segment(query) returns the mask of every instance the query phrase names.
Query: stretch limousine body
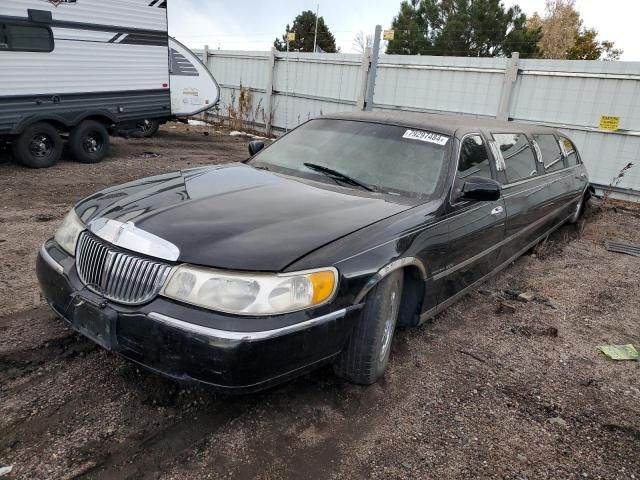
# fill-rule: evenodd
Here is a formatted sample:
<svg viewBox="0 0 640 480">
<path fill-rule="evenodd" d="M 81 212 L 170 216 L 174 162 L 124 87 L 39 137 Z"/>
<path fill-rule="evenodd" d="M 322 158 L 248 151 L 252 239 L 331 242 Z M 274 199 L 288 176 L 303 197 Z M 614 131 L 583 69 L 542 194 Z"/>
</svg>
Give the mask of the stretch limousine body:
<svg viewBox="0 0 640 480">
<path fill-rule="evenodd" d="M 42 246 L 37 264 L 39 283 L 50 306 L 77 330 L 104 347 L 156 371 L 178 379 L 195 380 L 236 392 L 261 389 L 331 361 L 337 374 L 355 383 L 372 384 L 384 374 L 395 328 L 415 326 L 439 312 L 567 222 L 576 222 L 589 193 L 587 173 L 573 142 L 555 130 L 530 125 L 440 115 L 356 113 L 311 120 L 267 147 L 255 141 L 249 147 L 252 157 L 245 162 L 199 168 L 147 178 L 104 190 L 76 204 L 54 237 Z"/>
</svg>

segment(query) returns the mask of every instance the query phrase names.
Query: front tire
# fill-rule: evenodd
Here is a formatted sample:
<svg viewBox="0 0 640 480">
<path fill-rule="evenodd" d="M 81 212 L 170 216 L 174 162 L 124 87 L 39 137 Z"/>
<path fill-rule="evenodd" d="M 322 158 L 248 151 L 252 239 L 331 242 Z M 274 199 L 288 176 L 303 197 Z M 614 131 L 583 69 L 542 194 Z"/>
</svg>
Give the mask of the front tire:
<svg viewBox="0 0 640 480">
<path fill-rule="evenodd" d="M 99 163 L 108 155 L 110 146 L 110 138 L 105 126 L 97 121 L 88 120 L 81 123 L 71 131 L 68 142 L 70 151 L 74 159 L 79 162 L 89 164 Z"/>
<path fill-rule="evenodd" d="M 367 295 L 361 316 L 351 335 L 345 348 L 334 365 L 334 370 L 337 375 L 353 383 L 365 385 L 371 385 L 383 376 L 387 366 L 391 349 L 391 344 L 397 321 L 401 302 L 404 276 L 402 271 L 398 270 L 386 277 Z"/>
<path fill-rule="evenodd" d="M 60 160 L 63 149 L 63 144 L 59 133 L 56 128 L 47 123 L 37 123 L 30 126 L 14 141 L 12 146 L 13 154 L 17 161 L 23 165 L 30 168 L 47 168 L 53 166 Z"/>
</svg>

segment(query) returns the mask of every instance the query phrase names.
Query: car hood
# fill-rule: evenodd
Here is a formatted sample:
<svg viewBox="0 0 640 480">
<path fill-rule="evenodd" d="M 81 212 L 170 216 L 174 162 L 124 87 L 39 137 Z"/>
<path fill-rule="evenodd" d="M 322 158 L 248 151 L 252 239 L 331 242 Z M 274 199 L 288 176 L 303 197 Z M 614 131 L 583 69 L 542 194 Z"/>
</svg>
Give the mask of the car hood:
<svg viewBox="0 0 640 480">
<path fill-rule="evenodd" d="M 239 164 L 194 169 L 144 179 L 105 190 L 85 199 L 76 206 L 76 212 L 89 227 L 106 224 L 121 225 L 125 224 L 146 236 L 174 249 L 179 262 L 236 270 L 281 271 L 289 264 L 320 247 L 371 224 L 406 210 L 411 206 L 388 201 L 386 197 L 285 176 Z M 127 248 L 153 255 L 149 249 L 138 249 L 129 242 Z"/>
</svg>

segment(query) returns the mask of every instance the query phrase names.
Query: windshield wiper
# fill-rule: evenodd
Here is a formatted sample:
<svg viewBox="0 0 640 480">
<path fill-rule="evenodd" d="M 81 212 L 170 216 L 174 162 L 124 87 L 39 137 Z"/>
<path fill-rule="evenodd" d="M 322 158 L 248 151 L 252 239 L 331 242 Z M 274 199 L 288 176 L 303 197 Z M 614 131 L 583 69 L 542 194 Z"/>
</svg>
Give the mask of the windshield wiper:
<svg viewBox="0 0 640 480">
<path fill-rule="evenodd" d="M 373 192 L 377 191 L 375 187 L 362 182 L 355 179 L 343 173 L 326 166 L 321 165 L 313 163 L 306 163 L 306 162 L 302 164 L 307 168 L 326 174 L 324 175 L 330 176 L 337 179 L 342 180 L 352 185 L 358 186 L 368 191 Z"/>
</svg>

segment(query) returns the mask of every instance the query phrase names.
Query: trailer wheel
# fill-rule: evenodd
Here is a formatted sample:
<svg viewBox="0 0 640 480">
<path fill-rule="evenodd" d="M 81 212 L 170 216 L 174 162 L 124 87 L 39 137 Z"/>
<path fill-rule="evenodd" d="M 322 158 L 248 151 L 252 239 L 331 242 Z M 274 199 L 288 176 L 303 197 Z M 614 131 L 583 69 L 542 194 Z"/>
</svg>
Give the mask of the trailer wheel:
<svg viewBox="0 0 640 480">
<path fill-rule="evenodd" d="M 131 135 L 132 137 L 137 138 L 150 138 L 154 136 L 158 131 L 160 127 L 160 122 L 157 120 L 150 120 L 146 119 L 136 124 L 136 129 Z"/>
<path fill-rule="evenodd" d="M 30 168 L 47 168 L 56 164 L 60 159 L 62 154 L 63 146 L 62 140 L 56 128 L 47 123 L 37 123 L 28 127 L 13 143 L 12 147 L 14 157 L 23 165 Z"/>
<path fill-rule="evenodd" d="M 110 138 L 105 126 L 97 121 L 87 120 L 78 125 L 71 131 L 68 144 L 72 155 L 78 162 L 90 164 L 99 163 L 108 155 L 110 146 Z"/>
</svg>

